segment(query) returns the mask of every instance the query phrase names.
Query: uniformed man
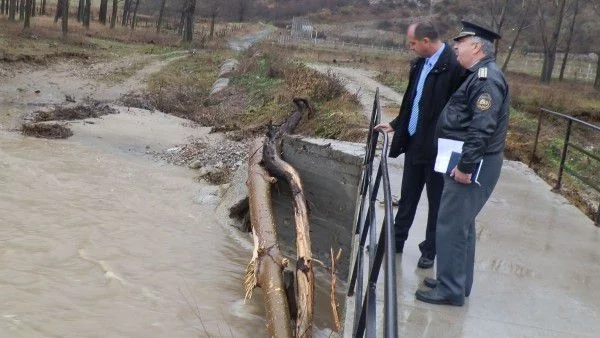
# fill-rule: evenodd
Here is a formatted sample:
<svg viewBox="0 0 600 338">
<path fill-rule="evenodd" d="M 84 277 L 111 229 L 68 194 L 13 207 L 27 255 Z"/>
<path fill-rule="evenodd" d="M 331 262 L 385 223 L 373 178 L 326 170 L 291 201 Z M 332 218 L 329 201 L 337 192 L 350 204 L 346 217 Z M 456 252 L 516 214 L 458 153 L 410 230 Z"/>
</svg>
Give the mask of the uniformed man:
<svg viewBox="0 0 600 338">
<path fill-rule="evenodd" d="M 509 117 L 509 98 L 507 82 L 495 62 L 493 40 L 501 38 L 498 34 L 482 26 L 462 20 L 463 29 L 455 38 L 454 48 L 458 61 L 469 73 L 461 86 L 452 96 L 442 112 L 438 122 L 436 135 L 441 138 L 463 141 L 462 154 L 459 162 L 449 175 L 444 175 L 444 187 L 439 210 L 436 235 L 437 263 L 437 279 L 427 279 L 423 282 L 430 290 L 418 290 L 415 295 L 418 300 L 429 303 L 463 306 L 465 297 L 469 296 L 473 281 L 475 246 L 475 218 L 490 196 L 499 178 L 502 164 Z M 481 165 L 478 178 L 478 183 L 474 183 L 472 175 L 477 165 Z"/>
</svg>

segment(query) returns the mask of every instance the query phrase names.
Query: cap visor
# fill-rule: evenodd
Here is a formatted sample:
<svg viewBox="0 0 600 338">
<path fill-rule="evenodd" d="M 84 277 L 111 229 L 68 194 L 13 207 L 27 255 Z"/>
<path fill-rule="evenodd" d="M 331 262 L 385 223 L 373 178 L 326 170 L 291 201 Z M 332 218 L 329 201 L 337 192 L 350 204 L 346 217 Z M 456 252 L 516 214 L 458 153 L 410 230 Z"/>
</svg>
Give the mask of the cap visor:
<svg viewBox="0 0 600 338">
<path fill-rule="evenodd" d="M 465 37 L 472 36 L 474 36 L 477 35 L 473 32 L 464 31 L 462 32 L 461 32 L 456 36 L 452 39 L 455 41 L 457 41 Z"/>
</svg>

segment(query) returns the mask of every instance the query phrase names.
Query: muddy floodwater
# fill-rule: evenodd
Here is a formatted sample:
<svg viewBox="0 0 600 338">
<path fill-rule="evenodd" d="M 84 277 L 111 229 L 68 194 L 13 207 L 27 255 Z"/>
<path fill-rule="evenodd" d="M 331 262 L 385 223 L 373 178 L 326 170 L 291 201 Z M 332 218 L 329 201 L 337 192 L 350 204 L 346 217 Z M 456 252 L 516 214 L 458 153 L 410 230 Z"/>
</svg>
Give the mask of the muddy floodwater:
<svg viewBox="0 0 600 338">
<path fill-rule="evenodd" d="M 97 119 L 94 124 L 74 123 L 73 128 L 76 135 L 67 140 L 49 140 L 27 137 L 6 129 L 11 123 L 4 109 L 3 130 L 0 134 L 0 258 L 0 337 L 248 337 L 265 336 L 261 305 L 256 299 L 244 305 L 241 279 L 250 255 L 249 240 L 217 223 L 213 216 L 214 204 L 206 203 L 205 191 L 211 187 L 194 179 L 194 171 L 158 161 L 142 150 L 151 147 L 157 148 L 203 130 L 190 128 L 175 118 L 161 114 L 124 113 Z M 120 130 L 131 130 L 133 135 L 123 136 Z"/>
</svg>

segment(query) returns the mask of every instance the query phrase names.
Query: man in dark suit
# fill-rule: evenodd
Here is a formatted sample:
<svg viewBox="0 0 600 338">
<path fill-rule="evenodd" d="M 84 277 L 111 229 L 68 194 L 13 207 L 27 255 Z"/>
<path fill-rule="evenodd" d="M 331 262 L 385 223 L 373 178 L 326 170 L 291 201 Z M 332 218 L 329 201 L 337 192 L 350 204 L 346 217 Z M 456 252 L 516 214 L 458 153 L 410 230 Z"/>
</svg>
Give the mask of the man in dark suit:
<svg viewBox="0 0 600 338">
<path fill-rule="evenodd" d="M 432 23 L 426 22 L 410 24 L 407 30 L 407 38 L 410 49 L 418 56 L 411 63 L 408 85 L 400 109 L 399 115 L 391 122 L 377 125 L 375 129 L 386 132 L 395 131 L 388 156 L 396 157 L 405 152 L 405 158 L 401 194 L 395 219 L 396 252 L 402 252 L 411 226 L 413 222 L 420 196 L 426 184 L 429 205 L 426 238 L 419 246 L 422 255 L 417 265 L 421 268 L 432 268 L 436 253 L 436 225 L 438 209 L 443 188 L 443 179 L 441 174 L 434 172 L 433 168 L 437 151 L 437 145 L 435 137 L 435 129 L 440 113 L 450 97 L 461 84 L 464 71 L 457 61 L 453 50 L 440 40 L 438 31 Z"/>
</svg>

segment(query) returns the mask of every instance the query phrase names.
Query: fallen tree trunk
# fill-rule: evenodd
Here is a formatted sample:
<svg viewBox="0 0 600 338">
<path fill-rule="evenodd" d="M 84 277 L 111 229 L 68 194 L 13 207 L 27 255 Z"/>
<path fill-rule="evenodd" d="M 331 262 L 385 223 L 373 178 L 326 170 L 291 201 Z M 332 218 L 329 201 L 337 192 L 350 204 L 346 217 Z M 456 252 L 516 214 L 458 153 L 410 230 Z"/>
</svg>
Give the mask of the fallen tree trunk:
<svg viewBox="0 0 600 338">
<path fill-rule="evenodd" d="M 246 298 L 249 298 L 254 287 L 258 286 L 263 290 L 266 315 L 267 330 L 270 337 L 292 337 L 290 313 L 285 291 L 282 272 L 287 265 L 287 260 L 281 255 L 277 241 L 277 235 L 271 202 L 271 184 L 275 181 L 261 165 L 263 158 L 263 141 L 259 139 L 253 142 L 250 149 L 249 172 L 247 184 L 249 193 L 249 206 L 254 242 L 254 250 L 253 257 L 248 267 L 245 280 Z"/>
<path fill-rule="evenodd" d="M 281 140 L 284 134 L 289 133 L 294 130 L 302 118 L 305 109 L 308 109 L 310 115 L 311 109 L 306 99 L 293 99 L 297 109 L 292 116 L 276 129 L 270 127 L 263 148 L 263 159 L 264 165 L 273 176 L 286 180 L 289 184 L 292 196 L 296 229 L 297 262 L 296 267 L 296 298 L 297 304 L 296 337 L 312 337 L 313 325 L 314 293 L 314 271 L 313 273 L 309 222 L 306 201 L 300 177 L 297 171 L 289 164 L 281 159 L 280 155 L 281 149 Z"/>
</svg>

